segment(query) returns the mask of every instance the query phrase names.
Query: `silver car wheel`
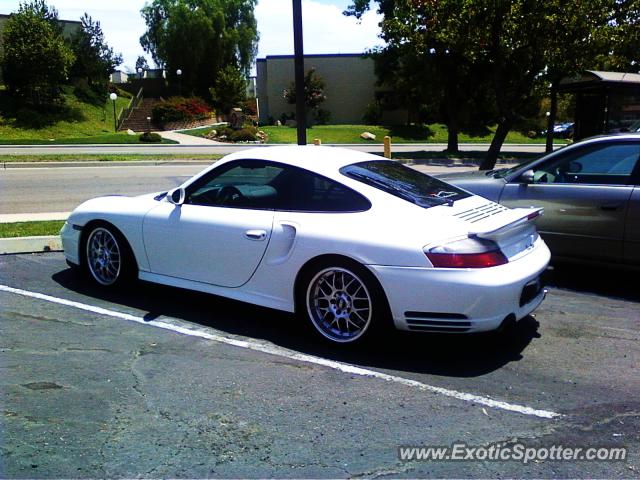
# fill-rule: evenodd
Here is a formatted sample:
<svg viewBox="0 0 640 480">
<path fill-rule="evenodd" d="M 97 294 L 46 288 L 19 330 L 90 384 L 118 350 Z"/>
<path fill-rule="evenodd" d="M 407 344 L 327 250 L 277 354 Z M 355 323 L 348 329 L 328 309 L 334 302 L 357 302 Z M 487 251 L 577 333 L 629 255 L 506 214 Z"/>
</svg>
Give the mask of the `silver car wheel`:
<svg viewBox="0 0 640 480">
<path fill-rule="evenodd" d="M 373 303 L 368 289 L 363 281 L 355 274 L 347 269 L 336 267 L 330 267 L 322 270 L 315 275 L 309 284 L 306 297 L 307 311 L 312 322 L 319 332 L 327 338 L 335 342 L 344 343 L 352 342 L 362 336 L 370 326 L 373 314 Z"/>
<path fill-rule="evenodd" d="M 88 237 L 86 245 L 86 256 L 88 269 L 95 280 L 100 284 L 104 286 L 108 286 L 112 285 L 118 280 L 121 270 L 121 251 L 115 236 L 107 229 L 100 227 L 93 230 Z"/>
</svg>

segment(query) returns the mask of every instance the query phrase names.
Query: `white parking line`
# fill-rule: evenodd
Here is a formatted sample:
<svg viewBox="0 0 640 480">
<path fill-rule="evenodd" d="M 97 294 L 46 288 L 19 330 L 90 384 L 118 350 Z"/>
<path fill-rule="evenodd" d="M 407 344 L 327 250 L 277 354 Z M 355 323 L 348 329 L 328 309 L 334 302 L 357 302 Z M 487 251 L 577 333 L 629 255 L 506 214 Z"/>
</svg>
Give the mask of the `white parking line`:
<svg viewBox="0 0 640 480">
<path fill-rule="evenodd" d="M 552 411 L 542 410 L 492 399 L 491 398 L 430 385 L 417 381 L 351 365 L 289 350 L 272 344 L 265 344 L 249 340 L 241 340 L 216 334 L 205 328 L 188 328 L 163 321 L 152 320 L 148 322 L 141 317 L 47 295 L 2 285 L 0 285 L 0 291 L 16 294 L 67 306 L 94 313 L 167 330 L 186 335 L 197 337 L 268 354 L 287 358 L 306 363 L 318 365 L 354 375 L 375 378 L 396 383 L 472 403 L 483 405 L 489 407 L 549 419 L 559 417 L 563 415 Z"/>
</svg>

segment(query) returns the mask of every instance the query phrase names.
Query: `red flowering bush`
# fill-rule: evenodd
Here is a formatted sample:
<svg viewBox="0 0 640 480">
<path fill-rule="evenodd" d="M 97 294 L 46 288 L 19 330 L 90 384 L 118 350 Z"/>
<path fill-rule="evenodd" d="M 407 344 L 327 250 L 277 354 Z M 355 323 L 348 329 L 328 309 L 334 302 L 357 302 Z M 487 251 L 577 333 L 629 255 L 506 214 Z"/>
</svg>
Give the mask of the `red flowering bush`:
<svg viewBox="0 0 640 480">
<path fill-rule="evenodd" d="M 182 121 L 201 120 L 209 118 L 213 112 L 211 108 L 205 101 L 197 97 L 184 98 L 186 97 L 172 97 L 153 107 L 153 119 L 155 123 L 164 124 L 170 122 Z"/>
</svg>

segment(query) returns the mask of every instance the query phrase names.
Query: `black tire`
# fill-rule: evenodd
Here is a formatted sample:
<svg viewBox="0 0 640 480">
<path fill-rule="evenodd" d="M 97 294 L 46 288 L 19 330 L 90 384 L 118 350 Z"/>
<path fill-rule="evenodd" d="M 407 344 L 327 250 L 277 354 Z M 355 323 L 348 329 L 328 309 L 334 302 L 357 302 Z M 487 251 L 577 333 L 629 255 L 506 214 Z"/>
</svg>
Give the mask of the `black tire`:
<svg viewBox="0 0 640 480">
<path fill-rule="evenodd" d="M 305 269 L 299 277 L 296 290 L 296 315 L 303 319 L 325 340 L 335 345 L 347 345 L 364 343 L 376 338 L 391 325 L 391 317 L 386 297 L 382 288 L 373 274 L 365 267 L 354 261 L 340 258 L 319 262 Z"/>
<path fill-rule="evenodd" d="M 117 288 L 129 283 L 135 278 L 137 271 L 137 266 L 135 258 L 127 241 L 121 233 L 114 227 L 105 223 L 96 223 L 89 226 L 81 244 L 82 254 L 82 265 L 89 279 L 103 288 Z"/>
</svg>

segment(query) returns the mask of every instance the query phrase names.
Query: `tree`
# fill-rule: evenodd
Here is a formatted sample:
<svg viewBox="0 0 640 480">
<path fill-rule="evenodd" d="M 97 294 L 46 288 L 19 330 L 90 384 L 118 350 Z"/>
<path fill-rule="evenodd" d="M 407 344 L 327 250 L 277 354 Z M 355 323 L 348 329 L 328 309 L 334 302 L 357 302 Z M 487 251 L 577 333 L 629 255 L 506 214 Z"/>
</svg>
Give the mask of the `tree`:
<svg viewBox="0 0 640 480">
<path fill-rule="evenodd" d="M 311 118 L 318 124 L 326 124 L 330 117 L 330 112 L 319 108 L 326 99 L 324 92 L 325 84 L 324 80 L 312 68 L 305 73 L 304 82 L 304 93 L 306 110 L 307 124 L 312 125 Z M 288 88 L 283 91 L 284 99 L 290 104 L 296 104 L 297 95 L 295 82 L 290 82 Z"/>
<path fill-rule="evenodd" d="M 138 57 L 135 64 L 135 71 L 138 72 L 138 69 L 147 70 L 149 69 L 149 66 L 147 60 L 144 56 L 138 56 Z"/>
<path fill-rule="evenodd" d="M 403 107 L 408 110 L 410 121 L 441 121 L 448 126 L 448 152 L 458 152 L 458 131 L 483 129 L 492 118 L 491 96 L 480 65 L 476 65 L 464 56 L 462 46 L 457 44 L 465 40 L 448 41 L 440 36 L 440 32 L 432 26 L 441 18 L 445 18 L 459 9 L 462 2 L 449 0 L 433 2 L 404 0 L 392 2 L 380 0 L 378 10 L 384 17 L 381 37 L 386 41 L 386 47 L 371 53 L 375 61 L 378 85 L 392 89 L 395 99 L 399 104 L 391 107 Z M 354 0 L 354 4 L 344 13 L 360 17 L 369 8 L 370 0 Z"/>
<path fill-rule="evenodd" d="M 57 11 L 53 8 L 47 6 L 44 0 L 35 0 L 30 3 L 21 3 L 17 13 L 12 13 L 3 30 L 4 53 L 0 61 L 2 67 L 4 80 L 11 94 L 21 97 L 37 105 L 54 101 L 59 98 L 62 86 L 66 80 L 75 56 L 62 37 Z"/>
<path fill-rule="evenodd" d="M 237 68 L 232 65 L 228 65 L 219 72 L 214 85 L 210 90 L 210 94 L 213 100 L 214 106 L 221 112 L 226 114 L 234 107 L 239 105 L 246 100 L 246 91 L 247 83 L 245 77 Z"/>
<path fill-rule="evenodd" d="M 70 71 L 70 77 L 77 82 L 86 83 L 95 96 L 103 102 L 107 95 L 109 75 L 115 71 L 116 67 L 122 63 L 122 55 L 116 53 L 107 44 L 99 21 L 94 21 L 86 12 L 81 19 L 81 28 L 71 39 L 71 47 L 75 55 L 75 61 Z"/>
<path fill-rule="evenodd" d="M 437 52 L 448 51 L 451 58 L 456 58 L 454 70 L 447 70 L 447 65 L 436 65 L 434 69 L 440 72 L 440 92 L 446 99 L 448 95 L 455 112 L 470 111 L 460 101 L 468 104 L 470 94 L 478 91 L 463 79 L 474 78 L 479 86 L 486 85 L 494 104 L 495 113 L 487 111 L 485 117 L 494 117 L 497 128 L 486 158 L 480 168 L 493 168 L 502 145 L 509 131 L 526 117 L 536 112 L 542 95 L 546 95 L 549 82 L 553 83 L 594 63 L 595 52 L 618 51 L 612 45 L 612 37 L 606 30 L 620 32 L 632 30 L 634 39 L 638 28 L 630 29 L 629 25 L 637 25 L 638 0 L 551 0 L 540 2 L 529 0 L 438 0 L 378 0 L 379 12 L 383 14 L 382 37 L 391 44 L 395 42 L 413 51 L 416 58 L 425 57 L 433 48 Z M 370 0 L 355 0 L 346 14 L 361 15 L 369 8 Z M 473 72 L 469 78 L 464 72 Z M 631 49 L 637 51 L 637 43 Z M 446 92 L 452 89 L 455 95 Z"/>
<path fill-rule="evenodd" d="M 325 82 L 315 71 L 313 68 L 308 70 L 304 78 L 304 87 L 305 105 L 309 111 L 317 109 L 326 98 L 324 94 Z M 296 91 L 295 82 L 290 82 L 288 88 L 284 90 L 283 95 L 286 101 L 290 104 L 296 104 L 297 91 Z"/>
<path fill-rule="evenodd" d="M 155 63 L 167 70 L 169 81 L 177 82 L 177 69 L 182 70 L 181 83 L 182 90 L 207 96 L 219 73 L 224 67 L 231 65 L 239 67 L 240 71 L 247 75 L 257 52 L 258 33 L 254 10 L 256 0 L 154 0 L 140 11 L 147 26 L 147 30 L 140 40 L 145 52 L 150 53 Z"/>
</svg>

